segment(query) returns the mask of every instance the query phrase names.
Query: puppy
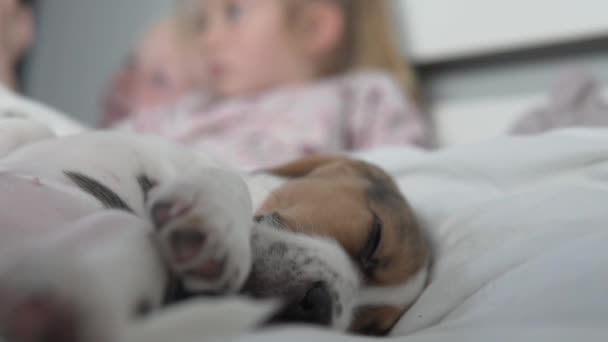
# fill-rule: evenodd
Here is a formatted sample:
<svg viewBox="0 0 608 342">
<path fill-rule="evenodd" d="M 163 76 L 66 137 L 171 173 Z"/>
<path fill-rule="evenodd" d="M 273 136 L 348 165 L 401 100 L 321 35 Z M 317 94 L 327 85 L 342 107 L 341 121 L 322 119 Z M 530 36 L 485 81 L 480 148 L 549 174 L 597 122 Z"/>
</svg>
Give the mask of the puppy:
<svg viewBox="0 0 608 342">
<path fill-rule="evenodd" d="M 132 326 L 149 312 L 158 309 L 163 303 L 171 279 L 178 279 L 185 290 L 200 293 L 227 294 L 237 292 L 247 278 L 251 265 L 250 233 L 253 209 L 247 187 L 240 175 L 175 145 L 150 137 L 137 137 L 120 133 L 96 132 L 56 139 L 41 133 L 39 125 L 20 122 L 15 130 L 14 123 L 4 122 L 3 140 L 9 146 L 24 145 L 0 160 L 0 262 L 0 338 L 14 342 L 37 341 L 137 341 L 126 337 Z M 144 334 L 133 333 L 144 341 L 153 340 Z M 256 315 L 245 323 L 252 324 L 260 318 Z"/>
<path fill-rule="evenodd" d="M 280 176 L 243 178 L 215 162 L 158 139 L 103 132 L 90 133 L 59 139 L 26 133 L 21 128 L 17 137 L 2 135 L 9 142 L 43 139 L 15 151 L 0 162 L 0 186 L 5 194 L 0 204 L 0 279 L 0 335 L 15 341 L 159 341 L 160 336 L 192 336 L 205 327 L 204 333 L 212 335 L 214 313 L 225 312 L 195 300 L 141 322 L 140 317 L 162 305 L 172 279 L 178 279 L 183 290 L 190 294 L 229 294 L 238 292 L 245 282 L 244 292 L 259 298 L 281 298 L 286 305 L 269 322 L 304 322 L 370 334 L 385 334 L 425 286 L 429 250 L 406 201 L 388 175 L 373 165 L 341 157 L 321 157 L 302 160 L 269 170 L 266 175 Z M 240 320 L 237 314 L 229 316 L 242 327 L 251 326 L 271 311 L 271 305 L 253 306 L 256 314 Z M 245 307 L 232 305 L 236 313 L 252 312 Z M 253 208 L 259 208 L 252 223 Z"/>
<path fill-rule="evenodd" d="M 298 321 L 323 325 L 343 330 L 349 329 L 359 333 L 375 335 L 385 335 L 422 291 L 427 281 L 427 269 L 430 259 L 428 245 L 411 209 L 395 183 L 382 169 L 368 163 L 343 157 L 320 156 L 296 161 L 266 171 L 282 179 L 259 176 L 249 180 L 250 190 L 254 196 L 254 205 L 257 209 L 252 241 L 253 268 L 245 289 L 251 294 L 262 297 L 275 296 L 286 298 L 289 304 L 273 321 Z"/>
<path fill-rule="evenodd" d="M 256 211 L 251 237 L 252 267 L 242 292 L 256 298 L 279 298 L 283 306 L 266 323 L 301 323 L 318 325 L 340 331 L 350 331 L 370 335 L 385 335 L 420 294 L 426 284 L 430 258 L 428 245 L 407 202 L 392 179 L 381 169 L 368 163 L 344 157 L 320 156 L 296 161 L 246 178 Z M 184 315 L 182 322 L 181 333 L 196 330 L 199 324 L 192 316 Z M 160 322 L 154 327 L 158 331 L 177 331 Z"/>
</svg>

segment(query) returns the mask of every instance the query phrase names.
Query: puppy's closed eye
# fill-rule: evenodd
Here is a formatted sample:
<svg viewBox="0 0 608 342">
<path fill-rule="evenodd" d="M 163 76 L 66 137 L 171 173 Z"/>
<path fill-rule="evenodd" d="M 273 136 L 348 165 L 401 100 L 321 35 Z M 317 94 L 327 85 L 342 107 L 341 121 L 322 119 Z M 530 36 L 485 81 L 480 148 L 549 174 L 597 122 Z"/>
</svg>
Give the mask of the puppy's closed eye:
<svg viewBox="0 0 608 342">
<path fill-rule="evenodd" d="M 382 239 L 382 235 L 383 225 L 381 220 L 376 213 L 372 212 L 373 218 L 371 228 L 366 242 L 363 248 L 359 254 L 359 261 L 363 272 L 366 276 L 371 277 L 374 271 L 378 265 L 378 259 L 376 255 L 380 245 Z"/>
<path fill-rule="evenodd" d="M 287 223 L 286 219 L 277 212 L 275 211 L 270 214 L 266 215 L 258 215 L 254 216 L 254 222 L 259 223 L 265 221 L 271 224 L 276 228 L 284 228 L 287 224 Z"/>
</svg>

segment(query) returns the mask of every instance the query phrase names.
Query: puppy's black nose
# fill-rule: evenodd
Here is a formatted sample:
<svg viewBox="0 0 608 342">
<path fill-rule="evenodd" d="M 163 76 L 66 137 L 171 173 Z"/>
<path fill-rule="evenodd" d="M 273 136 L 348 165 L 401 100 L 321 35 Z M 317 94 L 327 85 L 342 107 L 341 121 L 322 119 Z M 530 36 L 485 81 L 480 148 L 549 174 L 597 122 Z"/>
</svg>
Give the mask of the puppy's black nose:
<svg viewBox="0 0 608 342">
<path fill-rule="evenodd" d="M 324 282 L 317 282 L 310 288 L 300 300 L 293 301 L 277 314 L 268 321 L 267 324 L 288 323 L 304 323 L 324 326 L 328 326 L 332 323 L 333 303 L 328 287 Z"/>
</svg>

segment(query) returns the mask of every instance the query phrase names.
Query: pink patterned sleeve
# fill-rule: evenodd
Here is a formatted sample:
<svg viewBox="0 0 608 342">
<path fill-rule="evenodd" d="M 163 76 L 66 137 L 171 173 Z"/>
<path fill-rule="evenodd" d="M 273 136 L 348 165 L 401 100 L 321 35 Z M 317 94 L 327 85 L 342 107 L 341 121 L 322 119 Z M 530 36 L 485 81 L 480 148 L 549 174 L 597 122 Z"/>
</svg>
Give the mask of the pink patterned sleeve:
<svg viewBox="0 0 608 342">
<path fill-rule="evenodd" d="M 386 73 L 376 72 L 361 73 L 350 79 L 347 85 L 347 100 L 349 109 L 347 110 L 346 123 L 351 148 L 355 150 L 371 148 L 386 145 L 423 145 L 428 139 L 427 129 L 419 110 L 413 102 L 407 98 L 395 80 Z"/>
<path fill-rule="evenodd" d="M 167 128 L 169 119 L 171 118 L 171 111 L 169 107 L 161 109 L 131 112 L 128 116 L 111 124 L 108 128 L 121 129 L 125 129 L 141 133 L 152 134 L 161 134 L 163 130 Z"/>
</svg>

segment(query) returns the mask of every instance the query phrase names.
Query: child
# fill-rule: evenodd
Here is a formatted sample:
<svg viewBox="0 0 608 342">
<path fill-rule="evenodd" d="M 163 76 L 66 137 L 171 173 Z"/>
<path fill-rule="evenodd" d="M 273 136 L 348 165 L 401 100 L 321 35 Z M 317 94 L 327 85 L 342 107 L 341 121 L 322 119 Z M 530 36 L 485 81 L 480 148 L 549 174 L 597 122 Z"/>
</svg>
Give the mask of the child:
<svg viewBox="0 0 608 342">
<path fill-rule="evenodd" d="M 243 168 L 266 167 L 311 154 L 356 150 L 391 144 L 421 144 L 427 138 L 424 124 L 414 102 L 416 90 L 412 73 L 406 66 L 393 39 L 387 0 L 187 0 L 180 3 L 182 22 L 193 30 L 204 54 L 212 90 L 218 98 L 207 97 L 205 101 L 189 102 L 169 110 L 137 114 L 124 124 L 136 130 L 158 134 L 216 155 Z"/>
<path fill-rule="evenodd" d="M 113 76 L 106 94 L 103 99 L 102 116 L 100 126 L 107 127 L 127 117 L 134 112 L 145 112 L 176 103 L 185 95 L 194 91 L 203 91 L 202 87 L 206 83 L 202 58 L 195 49 L 188 46 L 181 35 L 175 18 L 167 18 L 155 24 L 136 49 L 125 61 L 118 72 Z"/>
</svg>

